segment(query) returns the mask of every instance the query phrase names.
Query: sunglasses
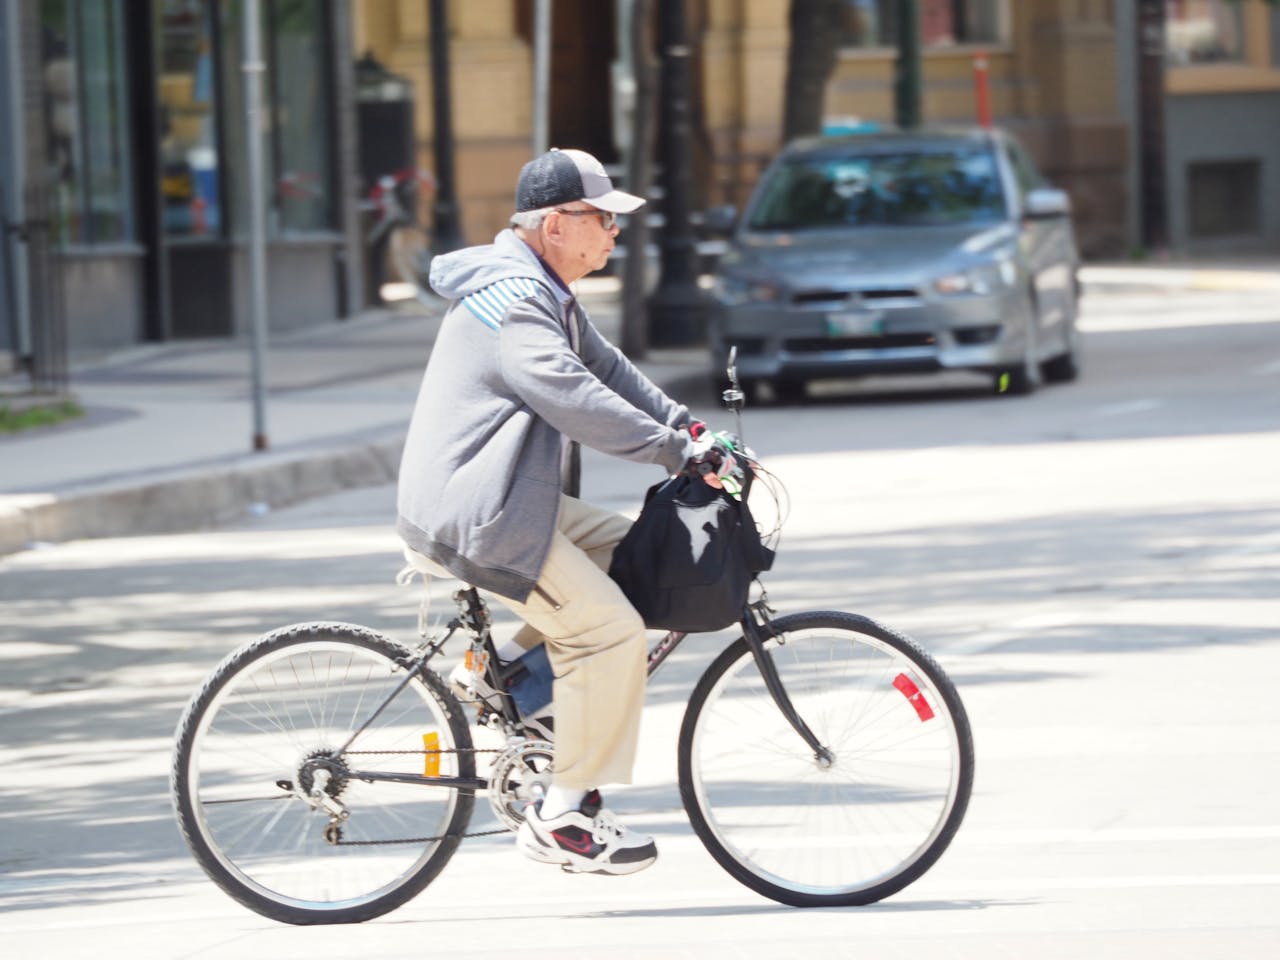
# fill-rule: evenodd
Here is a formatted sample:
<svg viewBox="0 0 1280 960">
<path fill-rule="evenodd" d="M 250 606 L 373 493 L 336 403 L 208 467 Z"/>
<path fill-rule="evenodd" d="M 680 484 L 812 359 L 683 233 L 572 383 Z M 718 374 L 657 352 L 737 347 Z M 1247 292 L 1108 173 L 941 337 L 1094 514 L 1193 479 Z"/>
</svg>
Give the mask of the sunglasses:
<svg viewBox="0 0 1280 960">
<path fill-rule="evenodd" d="M 571 216 L 598 216 L 605 231 L 611 230 L 617 225 L 618 219 L 618 215 L 614 212 L 596 209 L 588 210 L 568 210 L 559 208 L 555 208 L 558 213 Z"/>
</svg>

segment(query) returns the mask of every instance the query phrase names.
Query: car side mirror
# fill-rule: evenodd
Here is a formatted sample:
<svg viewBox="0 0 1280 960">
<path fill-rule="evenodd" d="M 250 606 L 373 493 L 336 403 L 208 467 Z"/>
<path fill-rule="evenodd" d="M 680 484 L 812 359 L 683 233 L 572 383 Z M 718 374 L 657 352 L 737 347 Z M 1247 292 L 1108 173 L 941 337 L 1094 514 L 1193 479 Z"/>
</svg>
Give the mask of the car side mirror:
<svg viewBox="0 0 1280 960">
<path fill-rule="evenodd" d="M 727 236 L 733 232 L 737 222 L 737 210 L 735 206 L 730 204 L 709 208 L 704 215 L 704 226 L 708 234 L 715 236 Z"/>
<path fill-rule="evenodd" d="M 1029 191 L 1024 200 L 1024 216 L 1031 219 L 1048 219 L 1069 216 L 1071 207 L 1069 195 L 1064 191 L 1056 188 L 1042 187 Z"/>
</svg>

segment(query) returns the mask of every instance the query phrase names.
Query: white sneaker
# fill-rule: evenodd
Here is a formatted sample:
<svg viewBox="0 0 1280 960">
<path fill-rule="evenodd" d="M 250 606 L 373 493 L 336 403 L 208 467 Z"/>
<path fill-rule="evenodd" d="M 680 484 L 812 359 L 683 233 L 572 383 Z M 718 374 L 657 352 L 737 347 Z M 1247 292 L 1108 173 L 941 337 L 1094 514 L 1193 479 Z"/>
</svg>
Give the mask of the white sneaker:
<svg viewBox="0 0 1280 960">
<path fill-rule="evenodd" d="M 522 853 L 536 861 L 560 864 L 565 871 L 619 875 L 637 872 L 653 864 L 658 857 L 654 838 L 631 833 L 619 823 L 615 815 L 604 807 L 600 792 L 593 790 L 585 796 L 579 807 L 547 820 L 540 817 L 541 800 L 525 810 L 525 819 L 517 833 L 517 844 Z"/>
<path fill-rule="evenodd" d="M 487 681 L 483 673 L 473 675 L 464 662 L 459 662 L 449 674 L 449 682 L 455 695 L 463 705 L 473 704 L 478 708 L 485 707 L 494 712 L 501 712 L 501 695 Z M 533 737 L 554 743 L 554 721 L 553 704 L 549 703 L 530 717 L 523 717 L 522 721 Z"/>
</svg>

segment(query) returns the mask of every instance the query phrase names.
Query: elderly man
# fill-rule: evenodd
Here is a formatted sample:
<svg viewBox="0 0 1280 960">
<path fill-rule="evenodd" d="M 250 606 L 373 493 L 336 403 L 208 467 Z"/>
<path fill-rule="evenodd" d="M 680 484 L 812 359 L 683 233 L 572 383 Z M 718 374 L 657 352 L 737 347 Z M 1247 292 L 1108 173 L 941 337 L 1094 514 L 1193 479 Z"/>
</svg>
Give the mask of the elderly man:
<svg viewBox="0 0 1280 960">
<path fill-rule="evenodd" d="M 519 175 L 511 227 L 486 244 L 435 258 L 429 279 L 435 292 L 452 301 L 433 349 L 409 430 L 399 480 L 398 531 L 411 552 L 494 594 L 544 640 L 554 675 L 554 783 L 527 815 L 516 842 L 527 855 L 573 871 L 633 873 L 655 862 L 654 840 L 628 832 L 604 806 L 597 788 L 604 783 L 630 783 L 645 690 L 645 625 L 606 572 L 613 549 L 629 527 L 628 519 L 563 495 L 571 442 L 675 472 L 707 454 L 687 409 L 665 395 L 595 330 L 569 285 L 606 264 L 618 234 L 617 215 L 636 211 L 645 201 L 615 188 L 598 160 L 580 150 L 552 150 L 526 164 Z"/>
</svg>

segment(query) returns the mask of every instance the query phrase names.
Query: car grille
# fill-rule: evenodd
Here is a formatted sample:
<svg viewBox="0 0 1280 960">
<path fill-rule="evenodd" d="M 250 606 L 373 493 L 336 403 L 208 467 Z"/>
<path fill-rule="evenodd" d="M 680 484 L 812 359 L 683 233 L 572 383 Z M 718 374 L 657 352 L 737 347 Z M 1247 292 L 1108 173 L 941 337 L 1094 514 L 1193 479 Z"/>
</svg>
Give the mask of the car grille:
<svg viewBox="0 0 1280 960">
<path fill-rule="evenodd" d="M 783 342 L 783 349 L 792 353 L 802 353 L 932 346 L 936 343 L 936 336 L 928 333 L 903 333 L 879 336 L 841 337 L 791 338 Z"/>
<path fill-rule="evenodd" d="M 957 342 L 966 345 L 983 344 L 993 342 L 1000 333 L 1002 328 L 999 324 L 958 328 L 952 331 Z"/>
<path fill-rule="evenodd" d="M 733 347 L 737 347 L 739 355 L 747 356 L 754 355 L 760 355 L 764 353 L 765 338 L 738 338 L 729 340 L 726 346 Z"/>
<path fill-rule="evenodd" d="M 792 304 L 807 307 L 837 306 L 860 299 L 864 302 L 888 300 L 918 299 L 918 292 L 911 288 L 876 288 L 855 291 L 841 290 L 815 290 L 801 291 L 794 294 L 791 299 Z"/>
</svg>

